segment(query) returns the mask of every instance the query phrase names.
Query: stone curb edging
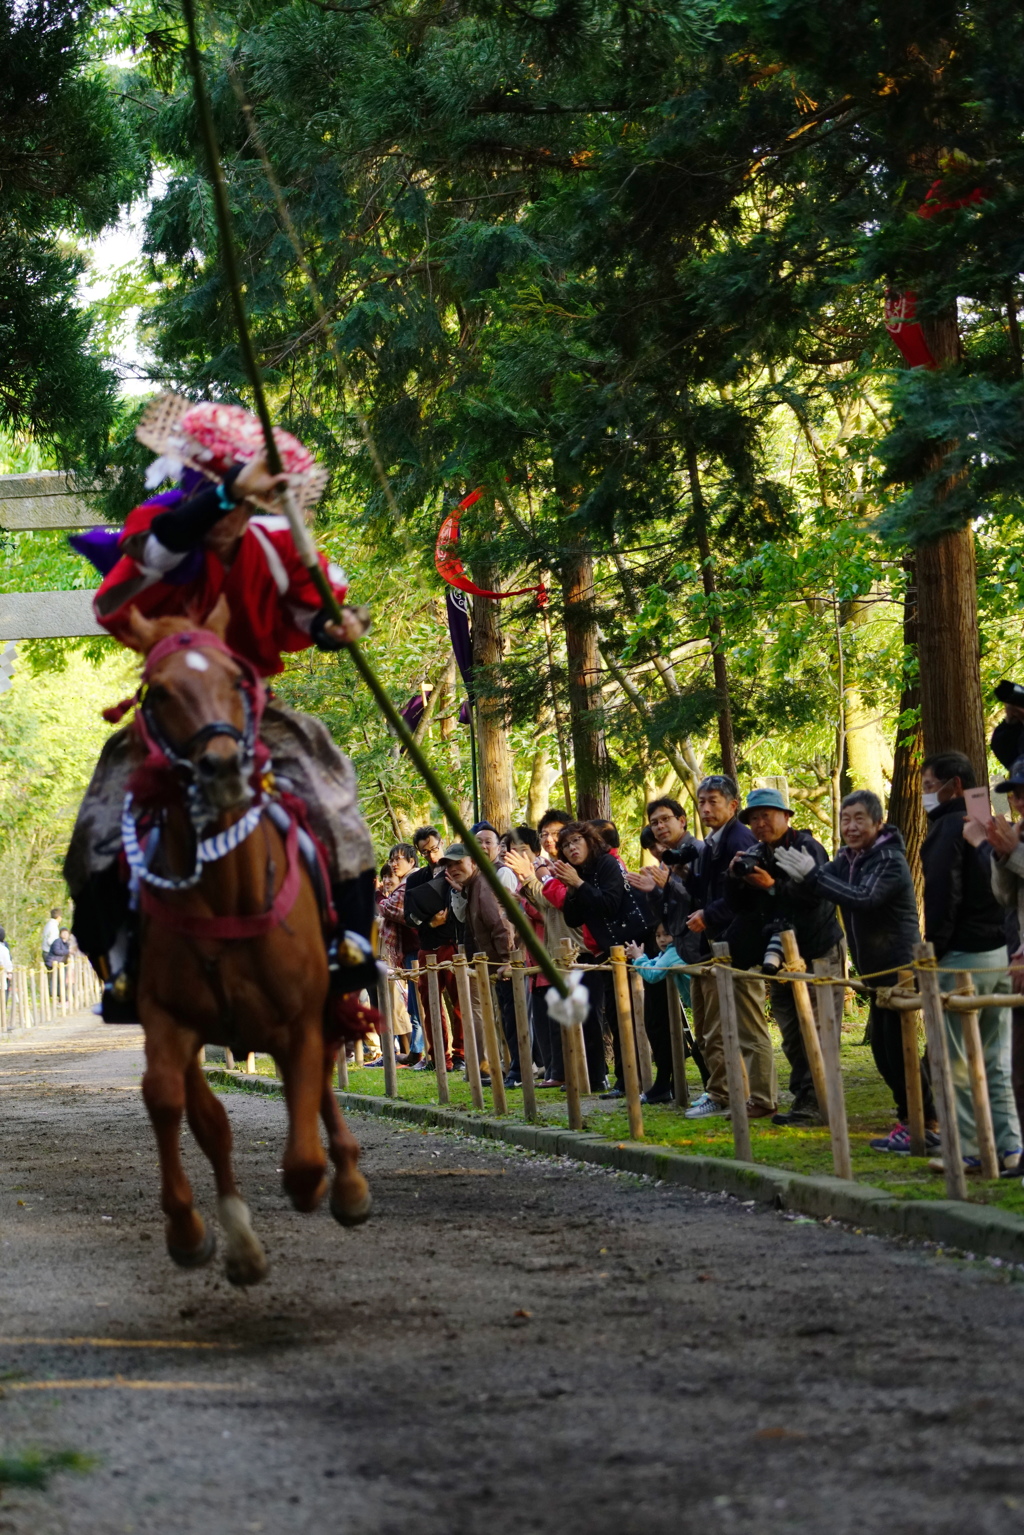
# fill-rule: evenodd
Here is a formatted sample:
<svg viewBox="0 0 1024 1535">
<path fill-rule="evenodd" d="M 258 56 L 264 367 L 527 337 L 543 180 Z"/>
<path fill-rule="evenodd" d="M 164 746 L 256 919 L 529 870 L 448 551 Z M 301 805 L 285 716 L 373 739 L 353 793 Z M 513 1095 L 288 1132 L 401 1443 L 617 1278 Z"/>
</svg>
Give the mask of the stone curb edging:
<svg viewBox="0 0 1024 1535">
<path fill-rule="evenodd" d="M 880 1189 L 828 1176 L 810 1176 L 762 1165 L 678 1152 L 671 1148 L 626 1141 L 617 1142 L 583 1132 L 474 1115 L 461 1111 L 341 1091 L 336 1095 L 344 1109 L 416 1125 L 511 1144 L 546 1155 L 565 1156 L 709 1193 L 723 1192 L 822 1220 L 828 1217 L 885 1235 L 930 1241 L 978 1255 L 1024 1263 L 1024 1219 L 1003 1209 L 944 1200 L 898 1200 Z M 279 1080 L 206 1066 L 208 1081 L 274 1096 L 283 1092 Z"/>
</svg>

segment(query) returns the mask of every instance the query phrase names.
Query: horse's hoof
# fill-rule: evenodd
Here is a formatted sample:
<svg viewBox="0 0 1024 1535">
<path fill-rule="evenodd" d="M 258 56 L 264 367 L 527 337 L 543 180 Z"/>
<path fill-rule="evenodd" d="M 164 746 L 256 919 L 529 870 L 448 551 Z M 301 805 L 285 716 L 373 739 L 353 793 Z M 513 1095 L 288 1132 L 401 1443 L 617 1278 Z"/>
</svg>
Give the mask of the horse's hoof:
<svg viewBox="0 0 1024 1535">
<path fill-rule="evenodd" d="M 237 1287 L 246 1287 L 260 1283 L 266 1278 L 269 1267 L 265 1254 L 261 1251 L 259 1254 L 251 1253 L 236 1257 L 228 1256 L 225 1262 L 225 1275 L 230 1284 Z"/>
<path fill-rule="evenodd" d="M 178 1247 L 168 1241 L 167 1248 L 168 1253 L 173 1262 L 180 1267 L 188 1269 L 203 1267 L 211 1261 L 216 1251 L 216 1236 L 212 1228 L 204 1227 L 203 1236 L 197 1247 L 190 1249 Z"/>
<path fill-rule="evenodd" d="M 237 1195 L 221 1197 L 218 1202 L 219 1216 L 226 1240 L 225 1275 L 232 1285 L 243 1287 L 259 1283 L 266 1277 L 269 1266 L 262 1244 L 252 1228 L 250 1212 L 244 1201 Z"/>
<path fill-rule="evenodd" d="M 372 1211 L 373 1201 L 371 1192 L 368 1187 L 363 1196 L 353 1204 L 345 1205 L 341 1204 L 332 1193 L 329 1205 L 330 1212 L 336 1221 L 344 1227 L 353 1227 L 363 1224 L 369 1217 Z"/>
<path fill-rule="evenodd" d="M 319 1182 L 313 1183 L 312 1178 L 303 1175 L 287 1174 L 283 1180 L 285 1190 L 294 1209 L 301 1213 L 310 1213 L 317 1209 L 328 1187 L 328 1179 L 325 1171 L 319 1178 Z"/>
</svg>

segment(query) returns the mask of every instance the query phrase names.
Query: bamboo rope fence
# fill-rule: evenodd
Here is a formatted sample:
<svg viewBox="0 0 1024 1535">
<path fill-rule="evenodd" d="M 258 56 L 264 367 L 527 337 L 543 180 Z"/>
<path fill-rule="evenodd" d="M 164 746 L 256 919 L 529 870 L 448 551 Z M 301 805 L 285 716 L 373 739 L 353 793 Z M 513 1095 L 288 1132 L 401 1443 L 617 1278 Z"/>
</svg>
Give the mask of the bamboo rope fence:
<svg viewBox="0 0 1024 1535">
<path fill-rule="evenodd" d="M 92 1007 L 100 1000 L 101 986 L 84 955 L 73 952 L 66 962 L 56 962 L 49 971 L 41 960 L 36 965 L 16 964 L 0 983 L 0 1036 L 57 1020 Z"/>
<path fill-rule="evenodd" d="M 823 1120 L 828 1129 L 835 1176 L 853 1180 L 840 1047 L 844 997 L 849 989 L 876 995 L 879 1007 L 901 1012 L 911 1154 L 925 1156 L 925 1127 L 920 1072 L 919 1021 L 922 1017 L 941 1141 L 947 1197 L 963 1201 L 967 1194 L 944 1012 L 960 1017 L 984 1178 L 1000 1175 L 978 1018 L 983 1007 L 1012 1007 L 1012 993 L 977 994 L 971 973 L 958 972 L 953 989 L 943 991 L 932 945 L 917 945 L 913 966 L 898 972 L 896 986 L 871 986 L 878 977 L 831 976 L 824 960 L 807 970 L 792 932 L 782 933 L 784 965 L 771 980 L 790 986 Z M 537 1121 L 527 1000 L 527 979 L 538 973 L 517 951 L 508 966 L 499 966 L 481 953 L 469 957 L 460 948 L 449 962 L 427 956 L 424 989 L 419 965 L 389 969 L 380 997 L 385 1096 L 399 1098 L 399 1078 L 394 1055 L 397 988 L 411 979 L 426 1003 L 423 1026 L 436 1072 L 438 1103 L 450 1102 L 445 1056 L 450 1056 L 451 1036 L 441 1000 L 440 975 L 446 970 L 454 973 L 463 1027 L 466 1076 L 475 1110 L 487 1108 L 481 1065 L 488 1067 L 491 1112 L 501 1117 L 509 1113 L 503 1077 L 510 1061 L 494 987 L 497 978 L 511 981 L 523 1088 L 523 1113 L 529 1122 Z M 734 968 L 726 944 L 713 944 L 711 961 L 666 969 L 675 1106 L 685 1110 L 690 1100 L 685 1068 L 688 1051 L 684 1016 L 673 974 L 713 975 L 719 1002 L 734 1151 L 739 1160 L 754 1161 L 747 1106 L 747 1078 L 739 1041 L 735 991 L 737 979 L 766 980 L 764 974 Z M 652 1083 L 653 1065 L 644 1023 L 642 980 L 620 947 L 612 947 L 607 964 L 578 963 L 573 945 L 565 942 L 558 959 L 562 971 L 610 971 L 630 1136 L 644 1138 L 642 1094 Z M 569 1128 L 584 1128 L 583 1101 L 590 1093 L 582 1023 L 561 1026 Z M 339 1064 L 339 1086 L 347 1086 L 348 1070 L 343 1051 Z"/>
</svg>

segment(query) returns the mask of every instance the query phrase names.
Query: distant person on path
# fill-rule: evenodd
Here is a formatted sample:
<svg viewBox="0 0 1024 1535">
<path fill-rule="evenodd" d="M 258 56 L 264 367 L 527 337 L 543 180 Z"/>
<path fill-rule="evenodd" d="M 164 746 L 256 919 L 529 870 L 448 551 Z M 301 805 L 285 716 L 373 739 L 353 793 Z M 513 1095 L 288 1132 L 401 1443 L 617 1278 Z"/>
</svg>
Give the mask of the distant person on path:
<svg viewBox="0 0 1024 1535">
<path fill-rule="evenodd" d="M 41 940 L 42 958 L 47 967 L 50 968 L 50 950 L 54 942 L 58 939 L 60 932 L 60 922 L 61 912 L 60 908 L 53 908 L 43 926 Z"/>
<path fill-rule="evenodd" d="M 13 971 L 13 963 L 9 948 L 6 941 L 6 933 L 4 928 L 0 925 L 0 982 L 3 986 L 5 998 L 10 994 Z"/>
<path fill-rule="evenodd" d="M 840 831 L 845 845 L 835 859 L 820 868 L 810 853 L 798 848 L 780 849 L 775 858 L 792 880 L 805 881 L 811 893 L 835 902 L 842 912 L 855 968 L 875 987 L 896 985 L 898 968 L 912 965 L 915 945 L 920 941 L 916 898 L 902 835 L 896 826 L 885 822 L 881 801 L 871 790 L 857 790 L 843 798 L 840 808 Z M 872 993 L 868 1025 L 876 1068 L 893 1094 L 898 1121 L 889 1134 L 870 1143 L 875 1150 L 908 1155 L 910 1146 L 900 1012 L 878 1006 Z M 928 1149 L 938 1148 L 939 1142 L 930 1085 L 922 1068 L 922 1084 Z"/>
</svg>

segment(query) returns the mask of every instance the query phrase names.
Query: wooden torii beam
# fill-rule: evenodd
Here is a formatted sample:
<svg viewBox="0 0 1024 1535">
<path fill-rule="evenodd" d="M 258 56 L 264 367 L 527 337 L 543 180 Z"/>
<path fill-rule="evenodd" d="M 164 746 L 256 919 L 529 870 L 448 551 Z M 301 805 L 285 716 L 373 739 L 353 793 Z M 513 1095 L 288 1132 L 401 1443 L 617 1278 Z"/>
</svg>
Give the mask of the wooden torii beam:
<svg viewBox="0 0 1024 1535">
<path fill-rule="evenodd" d="M 104 517 L 89 504 L 70 476 L 53 470 L 26 474 L 0 475 L 0 528 L 10 531 L 28 531 L 62 529 L 73 530 L 107 525 Z M 96 622 L 92 608 L 93 590 L 81 589 L 66 591 L 0 593 L 0 641 L 41 638 L 97 637 L 106 633 Z"/>
</svg>

